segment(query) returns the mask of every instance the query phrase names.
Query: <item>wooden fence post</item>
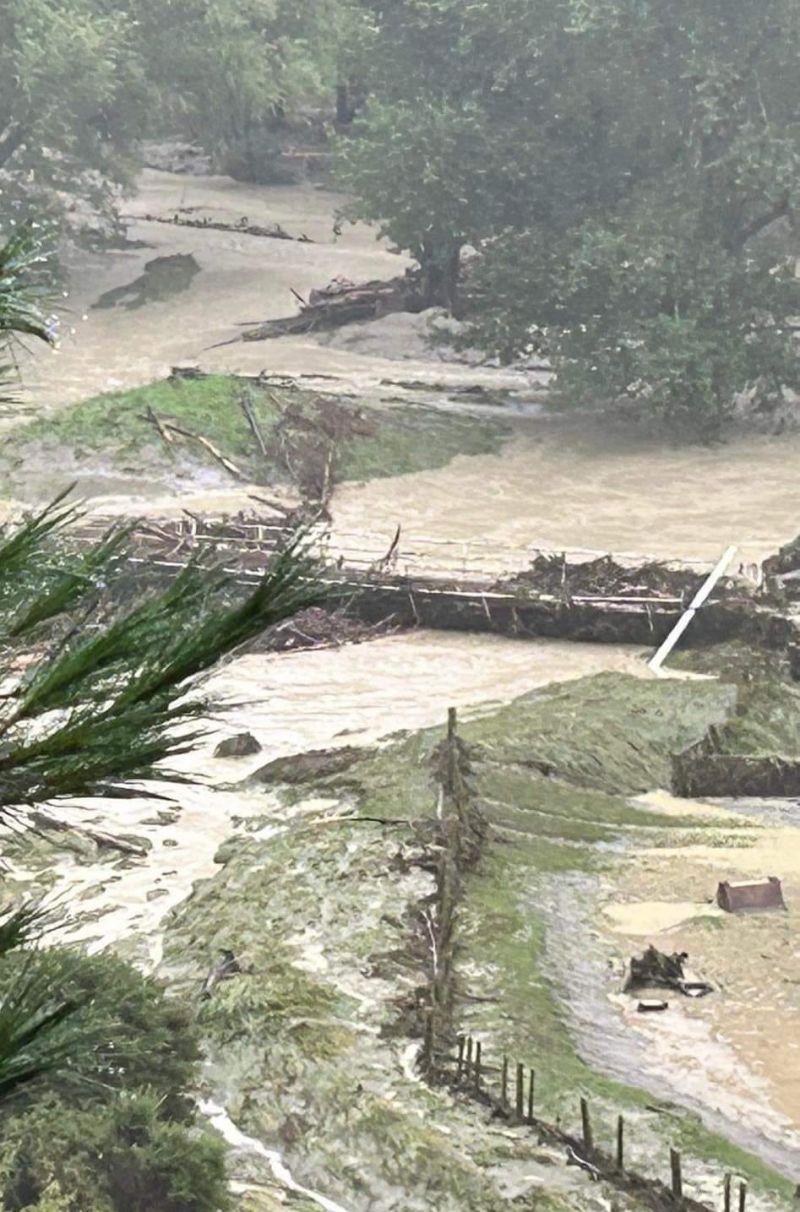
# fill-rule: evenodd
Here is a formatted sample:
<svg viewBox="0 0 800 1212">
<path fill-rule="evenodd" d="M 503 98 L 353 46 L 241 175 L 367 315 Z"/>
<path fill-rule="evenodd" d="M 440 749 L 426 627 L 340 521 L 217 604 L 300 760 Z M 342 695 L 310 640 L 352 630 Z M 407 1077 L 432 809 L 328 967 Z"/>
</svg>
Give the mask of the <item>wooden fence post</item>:
<svg viewBox="0 0 800 1212">
<path fill-rule="evenodd" d="M 624 1171 L 624 1117 L 619 1114 L 617 1124 L 616 1164 L 619 1171 Z"/>
<path fill-rule="evenodd" d="M 462 1077 L 465 1053 L 465 1038 L 463 1035 L 459 1035 L 458 1040 L 458 1056 L 456 1081 L 460 1082 Z"/>
<path fill-rule="evenodd" d="M 741 1182 L 739 1188 L 739 1212 L 745 1212 L 748 1188 L 746 1182 Z"/>
<path fill-rule="evenodd" d="M 424 1050 L 429 1065 L 433 1060 L 435 1039 L 434 1030 L 433 1011 L 429 1010 L 426 1015 L 425 1023 Z"/>
<path fill-rule="evenodd" d="M 532 1067 L 529 1072 L 528 1107 L 528 1122 L 533 1125 L 534 1119 L 534 1104 L 535 1082 L 535 1071 Z"/>
<path fill-rule="evenodd" d="M 473 1040 L 471 1036 L 467 1038 L 465 1071 L 465 1076 L 468 1080 L 472 1069 L 473 1053 Z"/>
<path fill-rule="evenodd" d="M 681 1158 L 681 1154 L 672 1148 L 670 1152 L 671 1176 L 671 1185 L 673 1200 L 677 1203 L 681 1203 L 683 1198 Z"/>
<path fill-rule="evenodd" d="M 587 1152 L 591 1153 L 594 1146 L 588 1102 L 583 1096 L 580 1101 L 582 1124 L 582 1133 L 584 1146 Z"/>
<path fill-rule="evenodd" d="M 516 1117 L 519 1122 L 524 1122 L 524 1067 L 522 1063 L 518 1063 L 516 1074 Z"/>
<path fill-rule="evenodd" d="M 448 725 L 447 736 L 449 741 L 452 741 L 455 737 L 457 729 L 457 710 L 454 706 L 448 709 Z"/>
<path fill-rule="evenodd" d="M 477 1041 L 475 1047 L 474 1072 L 475 1091 L 480 1091 L 481 1075 L 481 1060 L 482 1046 L 481 1041 Z"/>
<path fill-rule="evenodd" d="M 501 1081 L 501 1102 L 503 1110 L 507 1110 L 508 1104 L 507 1090 L 508 1072 L 508 1059 L 505 1055 L 502 1062 Z"/>
<path fill-rule="evenodd" d="M 729 1172 L 724 1178 L 723 1188 L 724 1200 L 724 1212 L 731 1212 L 731 1202 L 732 1176 Z"/>
</svg>

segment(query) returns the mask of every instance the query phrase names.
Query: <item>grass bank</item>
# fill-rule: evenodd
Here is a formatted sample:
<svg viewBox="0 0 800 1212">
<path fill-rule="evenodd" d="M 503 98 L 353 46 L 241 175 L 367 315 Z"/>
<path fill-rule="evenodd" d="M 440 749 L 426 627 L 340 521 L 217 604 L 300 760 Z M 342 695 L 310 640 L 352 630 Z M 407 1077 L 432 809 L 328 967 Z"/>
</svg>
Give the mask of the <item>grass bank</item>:
<svg viewBox="0 0 800 1212">
<path fill-rule="evenodd" d="M 407 1069 L 401 1007 L 422 980 L 407 945 L 410 907 L 424 905 L 431 881 L 410 861 L 419 848 L 419 823 L 437 811 L 429 758 L 442 730 L 425 730 L 336 763 L 277 764 L 250 784 L 250 795 L 268 794 L 275 808 L 222 850 L 222 874 L 202 887 L 178 914 L 168 935 L 165 963 L 173 981 L 195 983 L 220 947 L 234 947 L 248 973 L 221 988 L 199 1016 L 210 1057 L 209 1079 L 224 1092 L 235 1119 L 262 1140 L 281 1140 L 297 1173 L 333 1198 L 408 1212 L 432 1207 L 492 1212 L 513 1198 L 519 1208 L 590 1208 L 596 1188 L 530 1135 L 504 1132 L 468 1102 L 422 1085 Z M 647 681 L 612 673 L 538 691 L 460 728 L 470 750 L 475 798 L 494 829 L 486 858 L 468 879 L 457 927 L 458 998 L 453 1028 L 482 1036 L 487 1056 L 497 1062 L 504 1052 L 537 1067 L 539 1111 L 576 1129 L 578 1092 L 591 1095 L 598 1138 L 606 1145 L 619 1111 L 629 1118 L 629 1156 L 644 1173 L 667 1174 L 669 1144 L 684 1149 L 687 1180 L 719 1195 L 724 1169 L 744 1174 L 770 1207 L 789 1197 L 790 1185 L 766 1165 L 704 1128 L 698 1117 L 673 1105 L 648 1110 L 653 1097 L 606 1077 L 580 1058 L 554 977 L 547 901 L 557 880 L 591 880 L 613 868 L 621 848 L 638 839 L 648 846 L 699 836 L 713 846 L 718 826 L 713 820 L 644 811 L 635 795 L 665 784 L 670 753 L 701 738 L 710 724 L 722 725 L 735 710 L 735 687 L 713 682 Z"/>
<path fill-rule="evenodd" d="M 330 464 L 337 480 L 362 480 L 440 467 L 456 456 L 492 453 L 500 449 L 509 431 L 501 422 L 441 413 L 420 407 L 373 408 L 364 402 L 322 396 L 297 386 L 274 387 L 229 376 L 212 375 L 196 378 L 173 378 L 135 389 L 101 395 L 75 404 L 53 415 L 24 424 L 4 435 L 0 474 L 10 486 L 28 472 L 32 461 L 46 459 L 51 467 L 66 464 L 80 470 L 130 475 L 140 470 L 150 480 L 190 475 L 192 466 L 231 478 L 201 437 L 238 468 L 253 483 L 297 482 L 304 491 L 314 489 L 308 478 L 321 477 Z M 173 442 L 165 441 L 153 423 L 153 416 L 197 436 L 193 439 L 170 430 Z"/>
</svg>

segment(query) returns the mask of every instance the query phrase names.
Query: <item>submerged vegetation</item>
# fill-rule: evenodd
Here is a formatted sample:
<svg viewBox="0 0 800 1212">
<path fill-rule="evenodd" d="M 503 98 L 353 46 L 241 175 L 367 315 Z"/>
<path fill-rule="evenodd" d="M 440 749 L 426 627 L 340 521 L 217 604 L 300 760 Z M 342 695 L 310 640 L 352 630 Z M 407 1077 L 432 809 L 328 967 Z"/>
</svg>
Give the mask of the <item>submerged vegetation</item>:
<svg viewBox="0 0 800 1212">
<path fill-rule="evenodd" d="M 425 840 L 437 812 L 432 760 L 441 732 L 435 729 L 396 738 L 382 748 L 275 762 L 247 781 L 248 795 L 269 792 L 271 808 L 219 851 L 220 874 L 196 890 L 167 930 L 164 970 L 179 989 L 192 987 L 220 946 L 233 946 L 245 972 L 226 983 L 200 1013 L 199 1024 L 210 1058 L 210 1081 L 225 1090 L 235 1119 L 263 1140 L 278 1134 L 294 1170 L 344 1204 L 377 1198 L 386 1209 L 494 1210 L 512 1188 L 524 1204 L 538 1182 L 573 1208 L 588 1207 L 592 1184 L 570 1182 L 559 1157 L 526 1134 L 497 1132 L 468 1101 L 409 1080 L 402 1064 L 410 1029 L 413 1051 L 419 1047 L 417 1007 L 425 979 L 413 930 L 430 899 Z M 678 846 L 694 838 L 715 846 L 721 825 L 712 819 L 661 813 L 636 801 L 636 793 L 666 785 L 670 754 L 734 717 L 736 687 L 708 682 L 646 681 L 621 675 L 601 675 L 539 691 L 459 727 L 470 763 L 473 801 L 491 826 L 486 851 L 475 870 L 464 876 L 464 896 L 457 910 L 454 957 L 457 981 L 450 1044 L 462 1030 L 483 1039 L 487 1066 L 506 1054 L 536 1066 L 539 1113 L 574 1129 L 579 1091 L 592 1096 L 598 1131 L 608 1136 L 620 1110 L 628 1117 L 628 1150 L 638 1169 L 658 1174 L 666 1169 L 669 1143 L 687 1150 L 686 1170 L 721 1188 L 722 1168 L 735 1168 L 761 1192 L 784 1199 L 792 1186 L 767 1166 L 707 1130 L 697 1117 L 622 1084 L 599 1073 L 579 1055 L 553 966 L 550 905 L 559 887 L 583 907 L 599 875 L 610 873 L 630 845 Z M 497 1084 L 490 1066 L 485 1081 Z"/>
</svg>

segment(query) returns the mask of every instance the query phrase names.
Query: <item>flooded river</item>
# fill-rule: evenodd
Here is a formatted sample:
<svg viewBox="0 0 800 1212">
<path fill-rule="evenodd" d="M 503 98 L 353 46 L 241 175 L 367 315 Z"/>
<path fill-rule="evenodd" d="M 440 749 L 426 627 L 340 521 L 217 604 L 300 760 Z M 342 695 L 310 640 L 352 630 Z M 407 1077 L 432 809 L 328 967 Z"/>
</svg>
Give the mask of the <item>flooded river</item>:
<svg viewBox="0 0 800 1212">
<path fill-rule="evenodd" d="M 171 765 L 199 781 L 173 791 L 177 802 L 163 813 L 145 799 L 98 801 L 59 811 L 60 816 L 84 825 L 95 817 L 103 830 L 143 840 L 150 853 L 145 861 L 123 860 L 116 868 L 106 851 L 95 863 L 65 858 L 59 873 L 59 891 L 69 891 L 70 902 L 79 907 L 68 937 L 86 942 L 94 950 L 138 938 L 138 952 L 149 966 L 158 963 L 161 950 L 161 922 L 189 894 L 195 882 L 215 874 L 215 853 L 239 822 L 264 810 L 263 792 L 252 794 L 232 786 L 269 760 L 308 750 L 371 743 L 396 731 L 431 726 L 445 721 L 448 706 L 483 711 L 550 682 L 611 669 L 646 676 L 643 654 L 632 648 L 542 640 L 529 642 L 493 637 L 419 632 L 336 649 L 240 658 L 224 667 L 211 681 L 207 691 L 223 710 L 208 727 L 208 737 L 194 752 L 175 759 Z M 248 760 L 215 759 L 212 752 L 220 738 L 246 730 L 254 733 L 264 750 Z"/>
<path fill-rule="evenodd" d="M 147 170 L 139 193 L 129 204 L 130 238 L 147 246 L 103 254 L 78 253 L 73 257 L 65 335 L 58 354 L 38 353 L 27 372 L 34 407 L 53 410 L 97 392 L 143 384 L 166 374 L 175 363 L 200 364 L 204 369 L 330 376 L 319 383 L 334 391 L 354 391 L 376 399 L 399 394 L 386 380 L 454 387 L 479 384 L 515 388 L 518 401 L 529 395 L 532 413 L 540 412 L 542 375 L 448 362 L 423 351 L 412 317 L 391 316 L 379 322 L 380 342 L 346 334 L 324 344 L 309 337 L 234 344 L 240 325 L 291 313 L 296 307 L 293 290 L 304 296 L 336 275 L 359 280 L 397 275 L 407 264 L 362 227 L 346 226 L 340 238 L 333 235 L 334 214 L 342 199 L 313 187 L 256 187 L 219 177 L 199 178 Z M 536 545 L 711 559 L 730 542 L 740 545 L 742 560 L 756 560 L 799 531 L 797 475 L 800 464 L 800 435 L 739 437 L 719 447 L 668 447 L 591 425 L 520 416 L 518 406 L 509 417 L 514 436 L 501 454 L 456 459 L 444 469 L 339 488 L 334 504 L 335 525 L 343 531 L 373 535 L 376 553 L 400 521 L 409 535 L 520 548 Z M 99 298 L 140 278 L 147 263 L 164 256 L 192 256 L 200 271 L 180 279 L 178 293 L 135 307 L 93 308 Z M 237 232 L 183 228 L 146 221 L 144 215 L 171 216 L 184 208 L 190 218 L 282 225 L 291 235 L 306 235 L 314 243 L 253 237 Z M 451 407 L 445 392 L 430 398 Z"/>
<path fill-rule="evenodd" d="M 508 416 L 513 435 L 501 454 L 457 458 L 444 469 L 340 487 L 333 501 L 334 537 L 360 535 L 363 549 L 382 555 L 399 522 L 405 535 L 499 551 L 540 546 L 711 560 L 729 543 L 738 544 L 742 561 L 756 561 L 800 530 L 797 490 L 800 436 L 738 438 L 719 448 L 672 448 L 540 415 L 541 375 L 443 361 L 421 349 L 416 330 L 401 317 L 387 327 L 384 353 L 359 338 L 324 344 L 305 337 L 245 344 L 234 342 L 240 326 L 293 311 L 293 290 L 304 296 L 338 274 L 356 280 L 402 273 L 406 263 L 361 227 L 333 236 L 333 214 L 340 199 L 310 186 L 268 188 L 148 170 L 130 204 L 130 238 L 145 245 L 103 255 L 76 253 L 72 259 L 67 331 L 58 354 L 37 353 L 27 368 L 31 402 L 38 411 L 53 411 L 94 393 L 144 384 L 185 362 L 207 369 L 322 376 L 327 387 L 390 402 L 385 379 L 413 380 L 431 387 L 430 401 L 452 408 L 445 388 L 475 384 L 512 386 L 524 406 Z M 237 704 L 216 721 L 205 746 L 182 765 L 199 777 L 161 817 L 143 801 L 93 805 L 105 828 L 143 838 L 151 848 L 147 860 L 117 863 L 62 860 L 59 883 L 80 896 L 80 913 L 71 934 L 97 947 L 134 938 L 134 953 L 151 965 L 160 959 L 161 923 L 198 880 L 213 874 L 216 849 L 247 816 L 263 812 L 264 799 L 227 787 L 264 761 L 304 749 L 371 742 L 389 733 L 438 723 L 450 705 L 481 710 L 538 686 L 610 668 L 642 673 L 641 653 L 619 648 L 419 633 L 338 650 L 239 659 L 217 674 L 212 692 Z M 705 1005 L 696 1010 L 699 1026 L 688 1026 L 661 1067 L 701 1046 L 712 1029 L 756 1071 L 727 1082 L 732 1110 L 749 1105 L 733 1097 L 736 1084 L 771 1100 L 769 1131 L 800 1127 L 800 1062 L 778 1063 L 752 1026 L 746 1005 L 727 1000 L 730 1016 Z M 712 965 L 713 949 L 676 906 L 700 899 L 681 855 L 651 855 L 629 883 L 629 896 L 669 907 L 636 924 L 635 915 L 607 924 L 638 942 L 687 942 Z M 140 280 L 149 261 L 165 257 L 193 257 L 199 269 L 182 275 L 173 292 L 133 307 L 93 307 L 100 297 Z M 146 214 L 168 217 L 184 208 L 194 217 L 279 224 L 310 242 L 256 238 L 238 232 L 180 228 L 146 220 Z M 244 766 L 211 757 L 218 736 L 246 729 L 257 735 L 265 751 Z M 724 1065 L 732 1053 L 711 1050 L 720 1081 L 696 1080 L 690 1095 L 693 1106 L 725 1099 Z M 234 510 L 247 500 L 234 485 L 192 497 L 193 509 Z M 783 1034 L 791 1031 L 792 987 L 780 1002 L 761 1007 Z M 781 953 L 792 958 L 791 986 L 798 983 L 793 946 L 783 931 Z M 719 855 L 695 854 L 695 869 L 719 864 Z M 780 857 L 741 851 L 743 864 Z M 800 853 L 794 828 L 779 843 Z M 755 965 L 752 997 L 759 999 Z"/>
</svg>

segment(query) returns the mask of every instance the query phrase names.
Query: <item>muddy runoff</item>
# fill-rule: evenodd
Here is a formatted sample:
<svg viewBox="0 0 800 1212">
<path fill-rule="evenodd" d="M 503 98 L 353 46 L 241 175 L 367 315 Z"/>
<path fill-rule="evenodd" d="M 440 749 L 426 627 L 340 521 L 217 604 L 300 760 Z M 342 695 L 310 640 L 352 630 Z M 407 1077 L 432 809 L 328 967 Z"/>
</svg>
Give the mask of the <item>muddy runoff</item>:
<svg viewBox="0 0 800 1212">
<path fill-rule="evenodd" d="M 417 943 L 434 888 L 420 837 L 441 811 L 432 764 L 445 730 L 441 724 L 363 748 L 340 736 L 340 749 L 263 764 L 247 781 L 250 816 L 217 855 L 221 869 L 168 920 L 160 969 L 175 989 L 193 994 L 221 950 L 234 950 L 244 971 L 219 985 L 199 1013 L 208 1054 L 207 1095 L 246 1137 L 281 1149 L 296 1182 L 345 1207 L 494 1209 L 541 1195 L 583 1209 L 599 1197 L 621 1208 L 639 1206 L 614 1184 L 597 1183 L 565 1164 L 564 1149 L 522 1127 L 491 1118 L 467 1096 L 421 1082 L 415 1062 L 426 1041 L 413 1007 L 429 973 Z M 609 886 L 625 853 L 677 850 L 695 835 L 713 848 L 715 826 L 690 804 L 672 813 L 640 795 L 668 778 L 671 751 L 723 723 L 735 709 L 734 688 L 711 681 L 660 680 L 609 670 L 564 683 L 543 685 L 523 698 L 458 723 L 469 760 L 471 792 L 490 829 L 479 864 L 464 872 L 456 923 L 449 1023 L 437 1026 L 439 1058 L 463 1031 L 484 1042 L 484 1082 L 497 1086 L 502 1055 L 536 1067 L 538 1116 L 576 1136 L 579 1132 L 578 1094 L 590 1098 L 597 1140 L 607 1149 L 619 1112 L 626 1116 L 629 1166 L 659 1181 L 667 1177 L 670 1144 L 683 1148 L 686 1194 L 716 1207 L 726 1169 L 746 1176 L 755 1207 L 779 1207 L 791 1189 L 769 1166 L 792 1172 L 792 1137 L 771 1141 L 772 1127 L 781 1123 L 765 1087 L 747 1074 L 747 1057 L 737 1057 L 739 1090 L 730 1083 L 730 1114 L 716 1114 L 708 1092 L 719 1098 L 719 1088 L 698 1078 L 691 1096 L 659 1077 L 658 1103 L 603 1076 L 610 1069 L 637 1088 L 651 1084 L 634 1031 L 609 1032 L 609 1047 L 589 1045 L 580 1029 L 576 1050 L 571 1022 L 595 1011 L 594 987 L 609 1018 L 616 1012 L 585 906 L 599 879 Z M 254 1190 L 269 1180 L 268 1167 L 244 1147 L 233 1158 L 235 1181 Z M 552 921 L 575 928 L 576 947 L 566 950 Z M 759 1162 L 712 1133 L 713 1126 L 761 1156 Z M 584 988 L 580 978 L 587 962 L 600 970 Z M 613 1071 L 615 1052 L 627 1053 L 626 1073 Z M 699 1110 L 703 1119 L 682 1115 L 680 1104 Z M 563 955 L 575 979 L 565 979 Z"/>
</svg>

